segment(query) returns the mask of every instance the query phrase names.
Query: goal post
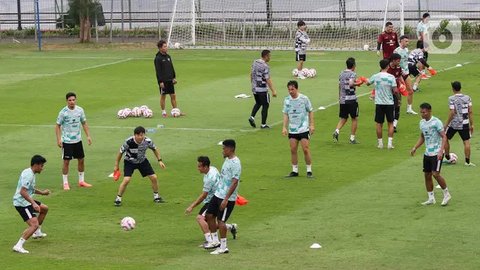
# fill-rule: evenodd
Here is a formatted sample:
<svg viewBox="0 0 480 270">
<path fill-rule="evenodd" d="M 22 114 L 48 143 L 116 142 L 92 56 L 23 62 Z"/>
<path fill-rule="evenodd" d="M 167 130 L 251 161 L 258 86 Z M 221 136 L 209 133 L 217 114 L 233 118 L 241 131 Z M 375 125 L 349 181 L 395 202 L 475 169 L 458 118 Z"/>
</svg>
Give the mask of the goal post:
<svg viewBox="0 0 480 270">
<path fill-rule="evenodd" d="M 304 20 L 307 25 L 307 32 L 311 40 L 309 50 L 361 50 L 367 44 L 374 49 L 378 35 L 382 32 L 386 21 L 392 21 L 398 33 L 404 33 L 404 0 L 381 0 L 377 1 L 365 0 L 305 0 L 301 1 L 289 0 L 246 0 L 242 1 L 234 0 L 175 0 L 168 29 L 168 44 L 172 45 L 178 42 L 182 47 L 203 48 L 254 49 L 264 48 L 277 49 L 292 49 L 294 45 L 293 38 L 297 29 L 297 20 Z M 416 17 L 416 9 L 413 16 Z"/>
</svg>

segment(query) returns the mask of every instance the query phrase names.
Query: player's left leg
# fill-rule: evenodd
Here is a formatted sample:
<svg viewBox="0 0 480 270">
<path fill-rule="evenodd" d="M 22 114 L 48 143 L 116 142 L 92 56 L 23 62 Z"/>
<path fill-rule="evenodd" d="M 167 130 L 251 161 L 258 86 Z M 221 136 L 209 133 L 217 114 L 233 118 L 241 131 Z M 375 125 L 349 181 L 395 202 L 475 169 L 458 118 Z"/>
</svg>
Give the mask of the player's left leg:
<svg viewBox="0 0 480 270">
<path fill-rule="evenodd" d="M 446 206 L 451 198 L 451 196 L 448 190 L 448 188 L 445 179 L 440 175 L 440 171 L 434 171 L 436 172 L 432 172 L 433 177 L 435 178 L 437 182 L 440 186 L 442 190 L 444 197 L 441 204 L 442 206 Z M 440 165 L 438 166 L 441 166 L 441 160 L 439 160 L 438 162 Z"/>
<path fill-rule="evenodd" d="M 172 108 L 177 108 L 176 94 L 174 93 L 175 94 L 170 94 L 170 97 Z"/>
<path fill-rule="evenodd" d="M 270 97 L 268 93 L 262 95 L 261 101 L 262 109 L 262 113 L 261 111 L 262 117 L 261 128 L 265 129 L 266 128 L 270 128 L 266 123 L 268 115 L 268 111 L 269 107 Z"/>
<path fill-rule="evenodd" d="M 165 108 L 166 94 L 163 94 L 162 92 L 160 99 L 160 105 L 162 112 L 162 117 L 167 117 L 167 114 Z"/>
<path fill-rule="evenodd" d="M 470 139 L 463 141 L 464 147 L 465 161 L 465 165 L 470 166 L 475 166 L 474 164 L 470 162 L 471 148 Z"/>
<path fill-rule="evenodd" d="M 298 176 L 298 146 L 299 142 L 298 139 L 294 138 L 290 138 L 289 140 L 291 153 L 291 157 L 292 171 L 290 174 L 290 176 Z"/>
<path fill-rule="evenodd" d="M 149 180 L 150 179 L 153 192 L 153 201 L 156 203 L 163 203 L 165 202 L 161 196 L 159 195 L 158 190 L 158 179 L 156 174 L 150 174 L 152 175 L 148 175 Z"/>
<path fill-rule="evenodd" d="M 308 138 L 303 138 L 300 142 L 304 155 L 307 171 L 307 177 L 309 178 L 313 177 L 312 170 L 312 162 L 311 153 L 309 145 L 310 141 Z"/>
<path fill-rule="evenodd" d="M 34 239 L 40 238 L 43 238 L 47 236 L 47 234 L 42 232 L 41 227 L 46 216 L 48 212 L 48 206 L 44 204 L 39 204 L 40 208 L 40 211 L 38 217 L 38 224 L 39 224 L 38 228 L 34 233 L 32 236 Z"/>
<path fill-rule="evenodd" d="M 87 188 L 92 186 L 92 185 L 86 182 L 85 183 L 84 177 L 85 165 L 84 158 L 79 158 L 78 161 L 78 167 L 79 183 L 79 187 L 87 187 Z"/>
</svg>

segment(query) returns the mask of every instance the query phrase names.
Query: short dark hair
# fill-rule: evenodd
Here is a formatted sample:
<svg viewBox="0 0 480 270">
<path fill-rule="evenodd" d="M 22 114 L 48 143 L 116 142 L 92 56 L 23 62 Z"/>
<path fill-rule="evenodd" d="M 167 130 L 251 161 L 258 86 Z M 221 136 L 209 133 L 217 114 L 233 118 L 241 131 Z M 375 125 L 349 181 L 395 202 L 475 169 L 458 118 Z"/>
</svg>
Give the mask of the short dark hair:
<svg viewBox="0 0 480 270">
<path fill-rule="evenodd" d="M 165 44 L 168 43 L 164 40 L 159 40 L 157 43 L 157 47 L 160 48 Z"/>
<path fill-rule="evenodd" d="M 387 68 L 389 64 L 390 61 L 387 59 L 381 59 L 379 63 L 380 67 L 382 70 Z"/>
<path fill-rule="evenodd" d="M 451 82 L 452 89 L 458 92 L 459 91 L 461 90 L 461 82 L 457 81 L 453 81 L 455 82 Z"/>
<path fill-rule="evenodd" d="M 427 11 L 426 13 L 423 14 L 422 17 L 424 19 L 431 16 L 430 15 Z"/>
<path fill-rule="evenodd" d="M 390 57 L 390 61 L 395 60 L 399 60 L 401 59 L 401 55 L 396 53 L 393 53 Z"/>
<path fill-rule="evenodd" d="M 143 126 L 139 126 L 134 129 L 134 134 L 137 134 L 146 133 L 146 131 L 144 127 Z"/>
<path fill-rule="evenodd" d="M 432 109 L 431 105 L 428 103 L 422 103 L 420 106 L 421 109 L 425 109 L 430 110 Z"/>
<path fill-rule="evenodd" d="M 424 42 L 420 40 L 417 42 L 417 46 L 415 46 L 419 49 L 424 49 Z"/>
<path fill-rule="evenodd" d="M 296 88 L 297 90 L 298 88 L 298 82 L 294 80 L 292 80 L 287 83 L 287 87 L 292 86 Z"/>
<path fill-rule="evenodd" d="M 203 167 L 209 167 L 210 165 L 210 160 L 208 156 L 199 156 L 197 159 L 198 162 L 202 164 Z"/>
<path fill-rule="evenodd" d="M 68 100 L 71 96 L 72 98 L 72 96 L 76 98 L 76 94 L 73 92 L 68 92 L 66 95 L 66 100 Z"/>
<path fill-rule="evenodd" d="M 348 69 L 352 69 L 355 65 L 356 66 L 355 58 L 351 57 L 346 60 L 346 65 Z"/>
<path fill-rule="evenodd" d="M 386 22 L 385 27 L 387 27 L 393 25 L 393 23 L 389 21 L 390 22 Z"/>
<path fill-rule="evenodd" d="M 400 41 L 404 39 L 408 39 L 408 36 L 406 35 L 401 35 L 399 38 Z"/>
<path fill-rule="evenodd" d="M 261 57 L 263 58 L 267 56 L 267 55 L 271 53 L 271 51 L 269 50 L 263 50 L 261 53 Z"/>
<path fill-rule="evenodd" d="M 34 155 L 31 159 L 31 166 L 32 166 L 36 164 L 43 164 L 47 162 L 45 158 L 43 156 L 39 155 Z"/>
<path fill-rule="evenodd" d="M 236 142 L 232 139 L 227 139 L 222 142 L 223 146 L 230 148 L 232 148 L 234 151 L 236 147 Z"/>
<path fill-rule="evenodd" d="M 299 20 L 297 23 L 297 27 L 300 27 L 306 25 L 306 24 L 303 20 Z"/>
</svg>

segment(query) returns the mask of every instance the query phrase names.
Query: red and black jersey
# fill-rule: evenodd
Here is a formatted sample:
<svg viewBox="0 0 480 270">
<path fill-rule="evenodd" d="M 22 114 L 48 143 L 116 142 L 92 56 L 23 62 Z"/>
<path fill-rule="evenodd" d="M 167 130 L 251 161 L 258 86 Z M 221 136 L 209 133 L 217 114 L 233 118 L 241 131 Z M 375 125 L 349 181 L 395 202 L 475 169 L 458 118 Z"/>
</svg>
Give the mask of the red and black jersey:
<svg viewBox="0 0 480 270">
<path fill-rule="evenodd" d="M 390 65 L 389 66 L 387 70 L 387 74 L 388 73 L 394 76 L 397 81 L 402 75 L 402 70 L 400 66 L 398 66 L 394 68 Z"/>
<path fill-rule="evenodd" d="M 397 33 L 396 32 L 386 33 L 388 32 L 384 32 L 379 35 L 377 42 L 382 45 L 383 55 L 384 59 L 388 59 L 393 53 L 395 49 L 399 46 L 398 37 Z"/>
</svg>

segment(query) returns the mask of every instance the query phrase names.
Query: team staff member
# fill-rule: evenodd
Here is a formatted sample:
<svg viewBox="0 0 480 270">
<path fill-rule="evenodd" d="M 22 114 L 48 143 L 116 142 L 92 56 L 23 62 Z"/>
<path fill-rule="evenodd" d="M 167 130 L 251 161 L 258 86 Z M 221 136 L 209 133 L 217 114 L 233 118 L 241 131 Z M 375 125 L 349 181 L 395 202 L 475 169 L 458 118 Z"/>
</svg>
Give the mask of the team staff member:
<svg viewBox="0 0 480 270">
<path fill-rule="evenodd" d="M 383 58 L 388 60 L 393 53 L 395 49 L 399 46 L 397 33 L 394 30 L 393 23 L 389 22 L 387 22 L 385 26 L 385 31 L 378 36 L 377 45 L 377 55 L 381 56 L 380 55 L 380 50 L 384 51 L 383 52 Z"/>
<path fill-rule="evenodd" d="M 170 97 L 172 108 L 177 108 L 177 104 L 175 90 L 174 85 L 177 84 L 175 71 L 171 57 L 167 54 L 168 48 L 167 42 L 165 40 L 161 40 L 157 43 L 158 51 L 154 61 L 156 73 L 157 80 L 159 87 L 161 96 L 160 99 L 160 105 L 162 112 L 162 117 L 167 117 L 165 106 L 166 95 L 169 95 Z"/>
<path fill-rule="evenodd" d="M 269 88 L 272 92 L 273 97 L 276 97 L 277 95 L 270 77 L 270 70 L 268 64 L 267 64 L 270 60 L 270 50 L 263 50 L 261 53 L 261 58 L 254 61 L 252 65 L 251 74 L 252 91 L 256 102 L 252 110 L 251 115 L 248 121 L 252 127 L 256 128 L 255 119 L 255 115 L 262 106 L 262 112 L 261 129 L 271 128 L 266 124 L 268 113 L 270 99 L 268 91 Z"/>
<path fill-rule="evenodd" d="M 16 191 L 13 197 L 13 204 L 20 215 L 27 224 L 28 228 L 23 233 L 17 244 L 13 247 L 13 251 L 25 254 L 30 252 L 24 249 L 23 245 L 31 236 L 34 238 L 42 238 L 48 236 L 41 231 L 41 226 L 48 212 L 48 207 L 40 202 L 33 199 L 34 194 L 49 195 L 50 193 L 49 189 L 43 190 L 36 189 L 36 181 L 35 174 L 40 174 L 43 169 L 46 162 L 45 158 L 39 155 L 34 155 L 31 159 L 31 167 L 23 170 L 20 176 L 16 190 Z M 34 214 L 38 212 L 38 217 Z"/>
<path fill-rule="evenodd" d="M 85 167 L 84 162 L 84 151 L 82 141 L 80 125 L 82 126 L 87 136 L 88 144 L 91 145 L 92 141 L 83 108 L 76 105 L 76 94 L 72 92 L 66 93 L 67 106 L 62 109 L 57 117 L 55 129 L 57 142 L 58 147 L 62 148 L 63 164 L 62 170 L 63 178 L 63 190 L 70 190 L 68 179 L 69 165 L 71 159 L 78 159 L 78 165 L 79 187 L 91 187 L 92 185 L 84 181 L 84 171 Z"/>
</svg>

